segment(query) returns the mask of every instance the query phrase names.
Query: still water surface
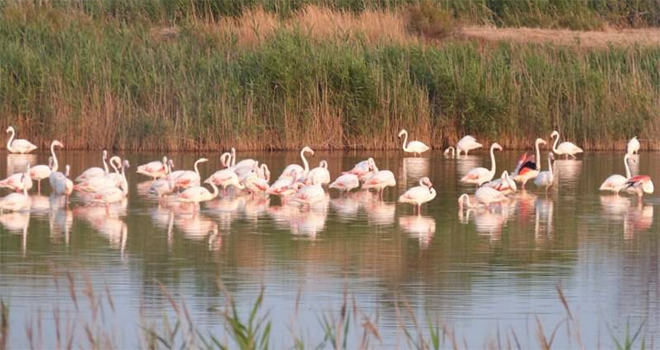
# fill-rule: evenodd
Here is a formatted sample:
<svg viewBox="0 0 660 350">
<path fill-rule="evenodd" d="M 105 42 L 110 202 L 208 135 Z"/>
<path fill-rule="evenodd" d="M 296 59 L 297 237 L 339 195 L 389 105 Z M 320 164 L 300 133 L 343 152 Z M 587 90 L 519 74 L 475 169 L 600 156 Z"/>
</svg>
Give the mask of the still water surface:
<svg viewBox="0 0 660 350">
<path fill-rule="evenodd" d="M 263 285 L 266 291 L 265 307 L 275 324 L 271 344 L 278 348 L 292 346 L 291 329 L 298 329 L 311 344 L 317 344 L 323 336 L 317 319 L 325 312 L 338 311 L 347 292 L 365 313 L 378 316 L 383 348 L 405 344 L 405 338 L 397 328 L 396 301 L 406 300 L 421 319 L 430 314 L 452 328 L 471 347 L 480 347 L 513 327 L 523 347 L 537 345 L 535 316 L 540 318 L 548 333 L 567 316 L 554 288 L 560 285 L 580 326 L 581 337 L 589 347 L 611 344 L 610 332 L 622 335 L 628 323 L 633 329 L 644 321 L 648 343 L 660 340 L 659 260 L 658 221 L 654 215 L 660 200 L 655 194 L 638 203 L 636 198 L 603 196 L 596 189 L 609 174 L 624 172 L 621 153 L 588 153 L 579 160 L 556 161 L 557 183 L 547 196 L 529 183 L 527 193 L 517 193 L 508 205 L 490 212 L 482 210 L 459 213 L 456 200 L 461 193 L 475 191 L 473 187 L 460 185 L 457 179 L 474 166 L 491 166 L 485 151 L 455 160 L 434 152 L 423 158 L 404 158 L 400 152 L 318 152 L 309 161 L 315 167 L 320 159 L 328 159 L 332 177 L 372 155 L 381 169 L 391 169 L 397 177 L 398 187 L 386 190 L 384 202 L 363 191 L 340 197 L 333 192 L 326 209 L 305 213 L 279 205 L 279 199 L 224 198 L 204 204 L 198 215 L 162 208 L 153 200 L 142 195 L 148 180 L 133 173 L 136 165 L 160 158 L 160 154 L 120 154 L 134 165 L 129 177 L 130 193 L 127 207 L 106 212 L 105 208 L 87 207 L 74 200 L 68 210 L 48 197 L 49 187 L 46 183 L 43 196 L 34 196 L 31 214 L 0 214 L 0 296 L 11 305 L 11 348 L 28 347 L 25 329 L 41 311 L 43 339 L 53 341 L 53 307 L 76 315 L 66 275 L 70 271 L 75 288 L 83 295 L 89 278 L 99 294 L 107 287 L 113 298 L 115 310 L 102 313 L 103 325 L 124 335 L 113 340 L 122 349 L 138 345 L 139 326 L 145 322 L 157 322 L 170 307 L 160 284 L 176 297 L 184 299 L 199 328 L 225 334 L 216 310 L 225 306 L 221 283 L 244 310 L 251 306 Z M 395 199 L 423 176 L 429 176 L 438 192 L 436 199 L 424 207 L 421 216 L 412 215 L 412 207 L 396 204 Z M 267 163 L 276 177 L 286 164 L 300 163 L 298 152 L 238 153 Z M 70 164 L 75 175 L 90 166 L 100 166 L 100 153 L 60 152 L 60 164 Z M 212 159 L 199 167 L 203 177 L 220 168 L 218 155 L 173 154 L 178 169 L 190 169 L 198 155 Z M 657 153 L 643 153 L 638 159 L 636 172 L 660 178 L 660 161 Z M 23 158 L 1 154 L 0 169 L 9 173 L 20 168 Z M 497 153 L 499 170 L 513 170 L 518 152 Z M 554 344 L 557 348 L 578 347 L 562 330 Z M 29 156 L 32 164 L 46 164 L 48 153 Z M 80 302 L 81 314 L 89 313 L 87 304 Z"/>
</svg>

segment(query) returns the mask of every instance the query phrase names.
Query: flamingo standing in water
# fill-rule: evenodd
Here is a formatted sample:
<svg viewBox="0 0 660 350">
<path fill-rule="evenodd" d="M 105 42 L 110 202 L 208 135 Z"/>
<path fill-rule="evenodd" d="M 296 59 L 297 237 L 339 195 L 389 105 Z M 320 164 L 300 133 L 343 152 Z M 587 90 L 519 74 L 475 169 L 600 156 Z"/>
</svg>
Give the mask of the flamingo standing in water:
<svg viewBox="0 0 660 350">
<path fill-rule="evenodd" d="M 341 192 L 347 192 L 359 187 L 360 183 L 357 175 L 349 173 L 345 173 L 337 178 L 336 180 L 329 185 L 329 188 L 337 189 Z"/>
<path fill-rule="evenodd" d="M 618 174 L 614 174 L 608 177 L 601 185 L 599 189 L 601 191 L 605 191 L 617 193 L 626 186 L 627 181 L 631 178 L 631 173 L 628 162 L 629 161 L 635 162 L 635 160 L 631 157 L 631 153 L 626 153 L 624 156 L 624 164 L 626 175 L 625 177 Z"/>
<path fill-rule="evenodd" d="M 91 167 L 86 170 L 75 179 L 76 182 L 83 182 L 92 178 L 97 177 L 101 177 L 109 174 L 109 169 L 107 163 L 107 158 L 108 154 L 107 150 L 103 150 L 102 154 L 102 158 L 103 168 L 97 167 Z"/>
<path fill-rule="evenodd" d="M 235 171 L 231 167 L 229 168 L 221 169 L 212 174 L 212 175 L 204 181 L 207 183 L 211 183 L 223 189 L 223 196 L 227 194 L 227 189 L 229 186 L 233 186 L 240 190 L 244 189 L 246 187 L 239 181 L 239 177 Z"/>
<path fill-rule="evenodd" d="M 323 201 L 325 198 L 325 192 L 322 186 L 321 181 L 324 179 L 320 177 L 324 174 L 314 173 L 310 181 L 312 183 L 301 188 L 295 193 L 291 199 L 292 202 L 297 203 L 303 206 L 307 206 L 307 209 L 310 210 L 312 206 Z"/>
<path fill-rule="evenodd" d="M 212 193 L 206 188 L 202 186 L 193 186 L 180 193 L 177 199 L 180 202 L 197 204 L 201 202 L 209 201 L 213 199 L 218 196 L 219 191 L 215 184 L 211 181 L 207 179 L 203 182 L 208 184 L 212 187 L 213 191 Z"/>
<path fill-rule="evenodd" d="M 49 178 L 51 172 L 58 170 L 58 164 L 56 161 L 55 151 L 54 150 L 55 146 L 63 147 L 59 141 L 53 141 L 50 146 L 51 154 L 48 165 L 38 165 L 31 168 L 29 175 L 32 180 L 36 180 L 38 184 L 38 193 L 40 193 L 40 184 L 43 179 Z"/>
<path fill-rule="evenodd" d="M 53 189 L 53 192 L 57 195 L 64 195 L 68 199 L 72 192 L 73 192 L 74 186 L 73 182 L 69 179 L 70 171 L 70 166 L 66 164 L 65 169 L 65 173 L 57 172 L 51 173 L 52 177 L 49 177 L 49 180 Z"/>
<path fill-rule="evenodd" d="M 110 204 L 118 203 L 123 201 L 127 197 L 128 193 L 128 183 L 125 174 L 125 169 L 129 167 L 128 161 L 125 160 L 123 165 L 122 170 L 121 176 L 122 180 L 119 185 L 119 187 L 115 186 L 111 186 L 103 188 L 93 193 L 90 198 L 92 202 L 97 203 L 105 204 L 106 208 L 106 213 L 109 209 Z"/>
<path fill-rule="evenodd" d="M 16 173 L 1 181 L 0 182 L 0 188 L 7 188 L 13 191 L 19 192 L 25 189 L 28 190 L 32 189 L 33 185 L 33 181 L 29 175 L 30 166 L 28 162 L 28 169 L 27 173 L 28 173 L 27 179 L 23 179 L 23 173 Z"/>
<path fill-rule="evenodd" d="M 175 188 L 187 189 L 187 188 L 195 186 L 199 186 L 201 180 L 198 168 L 199 163 L 207 162 L 209 160 L 205 158 L 199 158 L 194 164 L 194 171 L 186 170 L 182 170 L 171 172 L 169 176 L 174 180 L 174 184 Z"/>
<path fill-rule="evenodd" d="M 373 158 L 371 158 L 359 162 L 350 170 L 341 174 L 351 174 L 357 176 L 360 182 L 363 182 L 369 179 L 373 173 L 373 170 L 371 166 L 374 162 Z"/>
<path fill-rule="evenodd" d="M 305 153 L 309 153 L 313 156 L 315 152 L 308 146 L 306 146 L 301 150 L 300 154 L 304 167 L 297 164 L 291 164 L 286 167 L 281 174 L 280 178 L 285 177 L 292 177 L 294 168 L 296 170 L 296 174 L 302 178 L 306 176 L 309 171 L 309 163 L 305 157 Z"/>
<path fill-rule="evenodd" d="M 502 151 L 502 147 L 497 143 L 493 143 L 490 148 L 491 166 L 491 170 L 481 167 L 475 168 L 470 170 L 461 180 L 461 182 L 474 184 L 480 186 L 484 183 L 492 180 L 495 174 L 496 170 L 496 162 L 494 154 L 495 149 Z"/>
<path fill-rule="evenodd" d="M 632 177 L 628 179 L 625 185 L 625 190 L 629 193 L 633 194 L 637 194 L 637 195 L 640 200 L 644 193 L 648 194 L 652 194 L 654 191 L 654 186 L 650 176 L 644 175 L 638 175 Z"/>
<path fill-rule="evenodd" d="M 328 162 L 325 160 L 321 160 L 318 167 L 310 170 L 304 182 L 308 185 L 312 183 L 312 179 L 314 179 L 322 185 L 326 185 L 330 183 L 330 174 L 328 170 Z"/>
<path fill-rule="evenodd" d="M 486 183 L 482 186 L 486 186 L 495 189 L 504 194 L 514 193 L 518 190 L 514 180 L 510 177 L 506 169 L 502 174 L 500 179 L 496 179 Z"/>
<path fill-rule="evenodd" d="M 392 187 L 396 186 L 396 181 L 394 175 L 391 171 L 387 170 L 379 170 L 374 161 L 370 157 L 371 163 L 371 167 L 373 170 L 373 175 L 364 183 L 363 188 L 366 189 L 376 189 L 378 192 L 380 200 L 383 198 L 383 192 L 386 187 Z"/>
<path fill-rule="evenodd" d="M 274 182 L 266 192 L 267 194 L 281 196 L 283 203 L 286 202 L 286 197 L 295 193 L 303 184 L 300 182 L 298 182 L 299 175 L 298 171 L 294 168 L 291 172 L 291 176 L 284 177 L 280 177 L 277 181 Z"/>
<path fill-rule="evenodd" d="M 252 159 L 244 159 L 236 163 L 236 152 L 235 148 L 231 148 L 231 169 L 240 177 L 250 172 L 254 169 L 255 164 L 259 164 L 256 160 Z"/>
<path fill-rule="evenodd" d="M 474 197 L 477 202 L 476 204 L 472 204 L 468 195 L 469 194 L 463 194 L 459 197 L 458 201 L 459 205 L 459 209 L 463 209 L 464 204 L 469 208 L 475 208 L 481 205 L 488 207 L 492 204 L 502 203 L 508 201 L 508 198 L 501 192 L 489 187 L 479 187 L 475 193 Z"/>
<path fill-rule="evenodd" d="M 473 136 L 467 135 L 462 138 L 456 145 L 457 156 L 460 156 L 461 152 L 464 152 L 467 157 L 469 151 L 483 147 L 483 145 L 482 144 L 477 142 L 475 138 Z"/>
<path fill-rule="evenodd" d="M 403 147 L 403 151 L 409 153 L 413 153 L 414 156 L 420 155 L 424 152 L 428 151 L 430 149 L 427 145 L 422 142 L 418 141 L 412 141 L 408 142 L 408 132 L 404 129 L 399 132 L 398 137 L 400 138 L 404 135 Z"/>
<path fill-rule="evenodd" d="M 81 192 L 85 192 L 89 193 L 98 192 L 102 189 L 109 187 L 120 187 L 124 177 L 122 175 L 119 169 L 122 168 L 122 173 L 124 170 L 122 167 L 122 163 L 121 158 L 117 156 L 113 156 L 110 160 L 110 164 L 114 170 L 114 173 L 109 173 L 104 176 L 100 177 L 93 177 L 74 185 L 74 189 Z"/>
<path fill-rule="evenodd" d="M 639 139 L 638 141 L 637 136 L 635 136 L 628 142 L 627 147 L 627 153 L 632 155 L 635 154 L 639 154 L 640 144 Z"/>
<path fill-rule="evenodd" d="M 30 178 L 27 172 L 22 174 L 22 178 L 21 180 L 25 183 L 22 187 L 22 193 L 11 193 L 4 197 L 0 199 L 0 212 L 4 212 L 6 211 L 10 212 L 19 211 L 29 211 L 31 204 L 31 199 L 28 195 L 27 191 L 27 180 Z"/>
<path fill-rule="evenodd" d="M 6 130 L 6 132 L 11 134 L 10 138 L 7 143 L 7 149 L 10 153 L 14 153 L 23 154 L 29 153 L 38 148 L 36 146 L 27 140 L 23 139 L 14 139 L 15 135 L 15 131 L 13 127 L 9 126 Z"/>
<path fill-rule="evenodd" d="M 436 190 L 432 187 L 432 183 L 428 177 L 422 177 L 419 182 L 419 186 L 416 186 L 409 189 L 402 195 L 399 197 L 398 201 L 401 203 L 408 203 L 414 205 L 416 210 L 418 214 L 421 214 L 421 205 L 432 200 L 436 197 Z"/>
<path fill-rule="evenodd" d="M 167 164 L 167 157 L 163 157 L 162 161 L 153 161 L 146 164 L 140 165 L 136 168 L 136 173 L 151 177 L 154 180 L 162 178 L 166 176 Z"/>
<path fill-rule="evenodd" d="M 514 173 L 513 180 L 520 183 L 524 191 L 526 182 L 530 180 L 535 178 L 538 174 L 540 170 L 540 145 L 545 145 L 546 141 L 538 137 L 535 142 L 535 156 L 528 156 L 526 152 L 520 159 Z"/>
<path fill-rule="evenodd" d="M 558 155 L 565 155 L 566 160 L 569 156 L 575 159 L 576 158 L 575 154 L 582 153 L 584 152 L 581 148 L 570 142 L 563 142 L 557 146 L 559 139 L 559 135 L 558 131 L 552 131 L 550 138 L 556 138 L 553 145 L 553 152 Z"/>
<path fill-rule="evenodd" d="M 536 178 L 535 177 L 534 184 L 538 187 L 544 187 L 546 194 L 548 190 L 554 183 L 554 175 L 553 170 L 552 163 L 554 159 L 554 155 L 551 151 L 548 155 L 548 165 L 549 171 L 540 171 Z"/>
<path fill-rule="evenodd" d="M 451 147 L 446 148 L 443 153 L 446 156 L 451 156 L 451 158 L 455 158 L 456 156 L 456 150 L 454 146 L 449 146 Z"/>
</svg>

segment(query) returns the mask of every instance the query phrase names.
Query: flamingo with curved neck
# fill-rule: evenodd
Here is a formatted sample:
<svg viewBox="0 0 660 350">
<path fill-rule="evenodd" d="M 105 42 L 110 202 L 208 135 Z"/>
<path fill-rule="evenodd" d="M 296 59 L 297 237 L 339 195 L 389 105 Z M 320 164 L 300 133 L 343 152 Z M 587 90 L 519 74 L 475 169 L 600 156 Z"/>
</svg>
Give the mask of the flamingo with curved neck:
<svg viewBox="0 0 660 350">
<path fill-rule="evenodd" d="M 404 135 L 403 146 L 403 150 L 408 153 L 412 153 L 416 156 L 430 149 L 427 145 L 419 141 L 410 141 L 408 144 L 408 133 L 404 128 L 399 132 L 398 137 L 400 138 Z"/>
<path fill-rule="evenodd" d="M 556 138 L 553 144 L 553 152 L 558 155 L 565 155 L 566 160 L 569 157 L 576 158 L 575 154 L 582 153 L 583 151 L 581 148 L 572 143 L 567 141 L 563 142 L 557 146 L 558 141 L 560 136 L 558 131 L 554 130 L 551 134 L 551 138 Z"/>
<path fill-rule="evenodd" d="M 497 143 L 493 143 L 490 148 L 491 168 L 490 170 L 483 167 L 480 167 L 472 169 L 461 179 L 461 182 L 466 183 L 471 183 L 480 186 L 484 183 L 492 180 L 495 175 L 496 171 L 496 162 L 494 154 L 494 149 L 502 150 L 502 146 Z"/>
<path fill-rule="evenodd" d="M 527 181 L 536 177 L 540 170 L 540 144 L 546 144 L 546 141 L 538 137 L 535 142 L 535 158 L 533 159 L 525 153 L 520 159 L 514 172 L 514 176 L 513 177 L 514 181 L 520 182 L 524 191 L 525 185 Z"/>
<path fill-rule="evenodd" d="M 456 156 L 456 151 L 454 146 L 449 146 L 451 147 L 446 148 L 443 153 L 445 155 L 451 155 L 452 158 L 455 158 Z"/>
<path fill-rule="evenodd" d="M 599 188 L 600 191 L 605 191 L 617 193 L 625 186 L 627 181 L 631 178 L 631 173 L 629 165 L 629 161 L 635 162 L 635 158 L 631 158 L 631 153 L 626 153 L 624 156 L 625 177 L 618 174 L 614 174 L 610 176 L 603 182 Z"/>
<path fill-rule="evenodd" d="M 290 164 L 285 168 L 279 178 L 292 177 L 293 170 L 295 170 L 301 178 L 305 177 L 309 171 L 309 164 L 305 156 L 305 153 L 309 153 L 313 156 L 315 152 L 308 146 L 305 146 L 300 152 L 300 156 L 303 162 L 303 166 L 296 164 Z"/>
<path fill-rule="evenodd" d="M 22 154 L 29 153 L 38 147 L 27 140 L 23 139 L 18 139 L 14 140 L 15 136 L 15 131 L 13 127 L 9 126 L 6 130 L 6 132 L 11 134 L 10 138 L 7 143 L 7 150 L 11 153 L 17 153 Z"/>
<path fill-rule="evenodd" d="M 534 181 L 535 185 L 539 187 L 544 187 L 546 194 L 548 189 L 553 185 L 554 181 L 554 176 L 552 164 L 554 157 L 552 151 L 548 155 L 548 166 L 549 170 L 545 171 L 541 171 L 537 176 Z"/>
</svg>

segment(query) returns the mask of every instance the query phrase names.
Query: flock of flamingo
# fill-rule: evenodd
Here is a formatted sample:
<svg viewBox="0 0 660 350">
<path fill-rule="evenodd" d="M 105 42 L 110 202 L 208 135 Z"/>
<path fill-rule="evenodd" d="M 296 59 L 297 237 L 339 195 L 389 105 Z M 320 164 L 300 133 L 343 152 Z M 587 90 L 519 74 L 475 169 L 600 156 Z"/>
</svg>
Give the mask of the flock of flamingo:
<svg viewBox="0 0 660 350">
<path fill-rule="evenodd" d="M 237 161 L 235 148 L 221 155 L 220 160 L 224 168 L 215 172 L 202 182 L 198 166 L 209 159 L 201 158 L 194 163 L 194 170 L 174 170 L 174 162 L 166 157 L 137 167 L 137 173 L 152 178 L 148 193 L 158 198 L 159 203 L 172 202 L 194 204 L 193 211 L 198 210 L 198 204 L 214 199 L 221 194 L 227 197 L 229 189 L 233 189 L 232 195 L 239 191 L 251 196 L 279 196 L 283 204 L 298 206 L 307 210 L 326 199 L 326 189 L 335 189 L 342 193 L 357 189 L 374 190 L 381 199 L 386 188 L 396 186 L 395 176 L 390 170 L 380 170 L 372 157 L 360 162 L 331 182 L 327 161 L 322 160 L 318 167 L 310 169 L 306 154 L 315 155 L 311 147 L 304 147 L 300 152 L 302 164 L 289 164 L 272 184 L 269 167 L 253 159 L 244 159 Z M 41 192 L 41 181 L 47 179 L 55 195 L 65 197 L 67 204 L 72 192 L 77 191 L 85 203 L 108 206 L 125 200 L 129 192 L 126 171 L 131 165 L 115 155 L 108 160 L 107 150 L 102 153 L 102 167 L 91 167 L 71 181 L 69 164 L 61 173 L 55 147 L 64 147 L 61 142 L 53 140 L 50 147 L 51 154 L 48 165 L 27 166 L 25 171 L 14 174 L 0 182 L 0 187 L 15 191 L 0 199 L 0 211 L 25 211 L 30 209 L 30 197 L 27 193 L 37 181 L 37 191 Z M 534 144 L 534 154 L 523 154 L 513 172 L 503 171 L 500 178 L 496 178 L 496 163 L 495 150 L 502 151 L 502 146 L 494 142 L 490 147 L 491 168 L 477 167 L 470 170 L 460 179 L 462 183 L 476 185 L 474 195 L 462 194 L 458 199 L 459 209 L 494 206 L 508 201 L 508 195 L 517 191 L 519 183 L 523 191 L 527 182 L 531 180 L 538 187 L 546 191 L 556 182 L 553 167 L 554 155 L 574 158 L 584 150 L 570 142 L 559 143 L 560 134 L 554 130 L 549 137 L 555 141 L 547 157 L 548 170 L 542 170 L 540 148 L 548 143 L 539 137 Z M 617 193 L 626 192 L 641 197 L 654 191 L 652 180 L 646 175 L 632 176 L 628 163 L 636 161 L 630 156 L 639 152 L 640 144 L 636 137 L 630 140 L 624 159 L 626 175 L 613 175 L 607 178 L 600 187 L 601 191 Z M 411 204 L 417 213 L 421 215 L 421 206 L 436 197 L 436 191 L 429 177 L 419 179 L 419 185 L 409 189 L 398 198 L 398 202 Z M 444 152 L 446 156 L 457 157 L 484 146 L 471 136 L 465 136 L 454 146 L 447 148 Z M 27 154 L 38 148 L 25 139 L 15 139 L 15 130 L 10 126 L 6 131 L 11 134 L 6 149 L 11 153 Z M 408 132 L 402 129 L 397 137 L 403 137 L 403 151 L 417 157 L 431 149 L 421 141 L 408 141 Z"/>
</svg>

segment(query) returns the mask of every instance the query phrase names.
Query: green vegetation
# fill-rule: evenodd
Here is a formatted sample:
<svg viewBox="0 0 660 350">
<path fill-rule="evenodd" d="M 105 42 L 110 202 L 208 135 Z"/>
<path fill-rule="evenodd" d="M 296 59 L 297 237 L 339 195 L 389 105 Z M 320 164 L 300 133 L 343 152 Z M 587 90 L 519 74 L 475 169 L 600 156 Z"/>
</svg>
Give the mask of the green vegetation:
<svg viewBox="0 0 660 350">
<path fill-rule="evenodd" d="M 485 1 L 424 3 L 410 7 L 399 1 L 331 2 L 332 7 L 362 6 L 351 11 L 374 7 L 403 8 L 402 12 L 363 10 L 360 14 L 340 13 L 313 7 L 298 11 L 305 2 L 276 1 L 263 3 L 267 10 L 278 10 L 280 17 L 263 10 L 245 11 L 248 2 L 122 1 L 87 2 L 6 2 L 0 12 L 0 121 L 17 126 L 19 135 L 45 145 L 55 136 L 71 148 L 213 150 L 234 146 L 240 149 L 292 149 L 307 144 L 316 148 L 392 148 L 400 145 L 395 132 L 407 127 L 416 138 L 442 148 L 466 133 L 501 142 L 506 147 L 529 147 L 536 136 L 548 136 L 553 128 L 588 148 L 612 148 L 633 135 L 647 138 L 657 134 L 660 121 L 658 102 L 660 98 L 660 47 L 620 47 L 592 48 L 526 43 L 483 43 L 451 37 L 437 43 L 433 37 L 447 34 L 429 26 L 412 27 L 404 21 L 418 8 L 417 18 L 443 18 L 448 10 L 458 19 L 485 7 L 497 17 L 486 20 L 502 25 L 525 25 L 533 13 L 547 13 L 540 6 L 563 8 L 578 6 L 607 19 L 613 1 Z M 631 25 L 657 25 L 645 15 L 657 10 L 658 2 L 625 2 L 643 13 Z M 314 24 L 330 16 L 343 22 L 337 28 Z"/>
</svg>

